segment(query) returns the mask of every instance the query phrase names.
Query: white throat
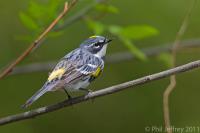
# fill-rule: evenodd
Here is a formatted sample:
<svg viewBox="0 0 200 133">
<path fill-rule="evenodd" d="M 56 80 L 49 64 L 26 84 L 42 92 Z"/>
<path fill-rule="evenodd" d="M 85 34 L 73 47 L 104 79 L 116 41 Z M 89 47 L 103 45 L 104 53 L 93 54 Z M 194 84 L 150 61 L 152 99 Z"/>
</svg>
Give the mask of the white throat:
<svg viewBox="0 0 200 133">
<path fill-rule="evenodd" d="M 101 50 L 97 53 L 94 55 L 101 58 L 105 56 L 106 55 L 107 45 L 109 44 L 105 44 Z"/>
</svg>

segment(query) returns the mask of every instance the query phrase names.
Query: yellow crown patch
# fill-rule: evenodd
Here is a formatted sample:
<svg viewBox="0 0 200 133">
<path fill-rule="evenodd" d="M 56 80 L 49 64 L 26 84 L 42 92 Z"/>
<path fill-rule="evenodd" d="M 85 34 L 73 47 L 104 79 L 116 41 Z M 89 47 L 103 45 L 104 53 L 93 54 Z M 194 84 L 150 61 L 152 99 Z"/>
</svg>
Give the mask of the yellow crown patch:
<svg viewBox="0 0 200 133">
<path fill-rule="evenodd" d="M 92 36 L 88 37 L 90 38 L 96 38 L 98 36 L 94 35 Z"/>
</svg>

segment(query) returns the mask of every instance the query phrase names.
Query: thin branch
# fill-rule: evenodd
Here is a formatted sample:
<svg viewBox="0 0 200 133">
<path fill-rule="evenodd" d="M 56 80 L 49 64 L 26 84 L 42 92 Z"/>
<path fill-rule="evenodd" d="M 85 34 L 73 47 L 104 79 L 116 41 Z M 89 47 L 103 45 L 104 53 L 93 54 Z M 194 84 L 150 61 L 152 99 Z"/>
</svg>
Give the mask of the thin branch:
<svg viewBox="0 0 200 133">
<path fill-rule="evenodd" d="M 43 107 L 33 110 L 18 114 L 5 117 L 0 119 L 0 125 L 4 125 L 15 122 L 27 119 L 34 118 L 37 116 L 44 114 L 61 109 L 65 107 L 68 107 L 88 100 L 107 95 L 115 93 L 120 91 L 125 90 L 129 88 L 134 88 L 137 86 L 142 85 L 148 83 L 152 81 L 161 79 L 171 75 L 176 74 L 183 72 L 189 71 L 196 68 L 200 67 L 200 60 L 198 60 L 193 62 L 177 67 L 164 71 L 150 75 L 134 80 L 130 81 L 120 84 L 116 85 L 90 93 L 84 96 L 77 97 L 70 100 L 66 100 L 56 104 L 44 107 Z"/>
<path fill-rule="evenodd" d="M 13 69 L 12 73 L 10 73 L 11 75 L 20 74 L 30 73 L 35 72 L 39 72 L 52 70 L 52 69 L 56 64 L 58 62 L 54 61 L 49 61 L 51 62 L 38 63 L 34 63 L 22 66 L 16 67 Z M 131 53 L 129 52 L 118 52 L 120 53 L 115 53 L 107 56 L 106 58 L 106 62 L 109 63 L 117 63 L 119 62 L 133 60 L 137 58 Z M 143 51 L 145 53 L 147 57 L 154 56 L 156 56 L 160 54 L 160 53 L 167 52 L 171 52 L 172 48 L 172 43 L 167 43 L 169 44 L 164 44 L 154 47 L 142 49 L 142 53 Z M 189 39 L 191 40 L 186 40 L 181 42 L 181 44 L 178 48 L 178 50 L 181 50 L 187 48 L 199 48 L 200 46 L 200 39 Z"/>
<path fill-rule="evenodd" d="M 69 6 L 68 5 L 67 1 L 64 6 L 64 9 L 59 15 L 45 30 L 33 43 L 31 43 L 29 47 L 10 65 L 0 74 L 0 79 L 4 78 L 6 76 L 12 71 L 14 67 L 18 64 L 30 54 L 32 50 L 40 45 L 43 38 L 53 29 L 60 19 L 62 19 L 69 10 L 70 8 L 74 6 L 74 5 L 77 1 L 78 0 L 73 0 Z"/>
<path fill-rule="evenodd" d="M 169 97 L 173 90 L 175 89 L 176 85 L 176 75 L 171 75 L 170 78 L 170 82 L 168 86 L 164 92 L 163 95 L 163 108 L 164 114 L 165 128 L 169 130 L 167 130 L 168 133 L 172 133 L 172 129 L 170 128 L 171 124 L 170 120 L 169 103 Z M 180 44 L 181 39 L 185 33 L 185 32 L 187 28 L 190 16 L 191 16 L 192 10 L 194 7 L 196 1 L 194 0 L 193 1 L 193 2 L 189 8 L 186 15 L 185 16 L 185 17 L 178 32 L 174 43 L 172 47 L 172 67 L 173 69 L 176 65 L 176 61 L 177 51 Z"/>
</svg>

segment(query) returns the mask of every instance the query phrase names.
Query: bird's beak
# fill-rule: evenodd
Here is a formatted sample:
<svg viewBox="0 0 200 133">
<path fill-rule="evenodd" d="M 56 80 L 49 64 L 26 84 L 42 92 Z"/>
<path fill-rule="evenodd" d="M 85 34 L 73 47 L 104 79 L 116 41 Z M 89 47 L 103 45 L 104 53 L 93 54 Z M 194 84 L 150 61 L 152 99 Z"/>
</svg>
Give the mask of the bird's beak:
<svg viewBox="0 0 200 133">
<path fill-rule="evenodd" d="M 106 42 L 107 44 L 113 40 L 111 39 L 107 39 Z"/>
</svg>

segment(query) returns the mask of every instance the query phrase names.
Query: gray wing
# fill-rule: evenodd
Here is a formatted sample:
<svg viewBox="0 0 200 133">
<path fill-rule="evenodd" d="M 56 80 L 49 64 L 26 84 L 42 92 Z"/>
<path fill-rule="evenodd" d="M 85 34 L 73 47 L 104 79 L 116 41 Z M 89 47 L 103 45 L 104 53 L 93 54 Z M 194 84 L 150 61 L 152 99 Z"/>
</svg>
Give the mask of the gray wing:
<svg viewBox="0 0 200 133">
<path fill-rule="evenodd" d="M 83 77 L 87 75 L 91 74 L 97 70 L 98 69 L 103 70 L 104 66 L 104 62 L 102 59 L 98 58 L 90 53 L 81 49 L 77 49 L 64 56 L 56 66 L 53 71 L 50 75 L 47 82 L 53 82 L 54 85 L 57 82 L 65 82 L 65 84 L 70 84 L 71 81 L 78 80 Z M 62 71 L 63 70 L 65 71 Z"/>
<path fill-rule="evenodd" d="M 97 70 L 101 70 L 102 71 L 104 67 L 104 61 L 101 59 L 94 56 L 86 51 L 79 49 L 71 54 L 64 57 L 64 59 L 66 59 L 70 62 L 71 62 L 73 69 L 70 69 L 72 70 L 66 72 L 63 76 L 62 79 L 64 79 L 65 84 L 70 84 L 75 82 L 79 80 L 88 75 L 94 74 Z"/>
</svg>

